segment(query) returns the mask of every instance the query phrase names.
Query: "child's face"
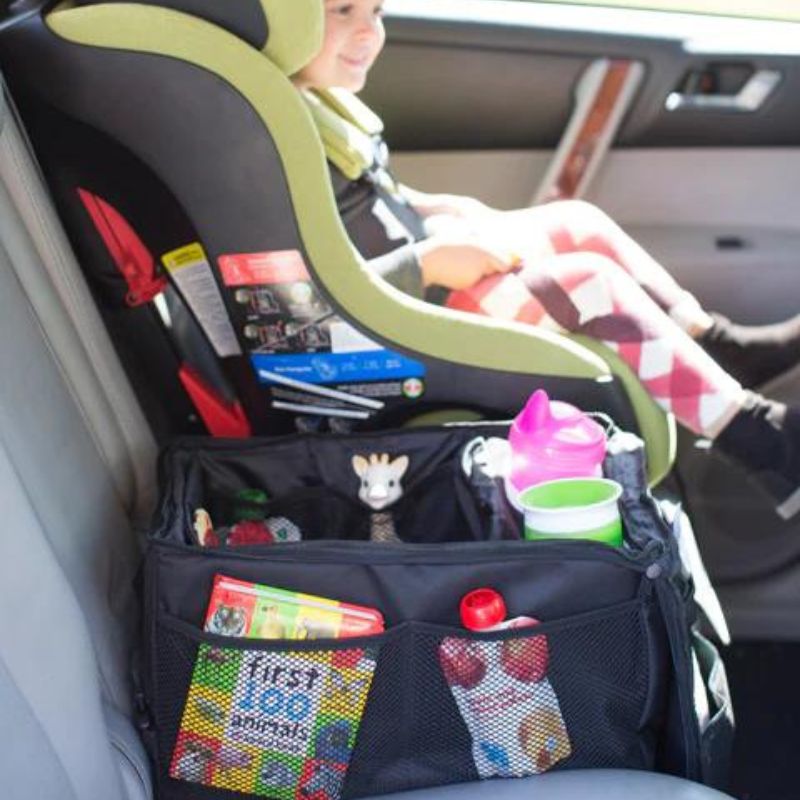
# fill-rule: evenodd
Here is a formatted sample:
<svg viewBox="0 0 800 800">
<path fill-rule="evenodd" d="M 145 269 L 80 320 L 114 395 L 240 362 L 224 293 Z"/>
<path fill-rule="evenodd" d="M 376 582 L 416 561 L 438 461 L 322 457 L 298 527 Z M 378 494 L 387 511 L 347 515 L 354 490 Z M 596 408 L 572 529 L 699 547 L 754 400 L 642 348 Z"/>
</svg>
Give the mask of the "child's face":
<svg viewBox="0 0 800 800">
<path fill-rule="evenodd" d="M 323 47 L 318 55 L 294 77 L 295 83 L 302 88 L 326 89 L 331 88 L 342 88 L 355 92 L 360 91 L 365 84 L 368 72 L 383 47 L 385 35 L 382 19 L 383 0 L 324 0 L 325 10 L 325 29 Z"/>
</svg>

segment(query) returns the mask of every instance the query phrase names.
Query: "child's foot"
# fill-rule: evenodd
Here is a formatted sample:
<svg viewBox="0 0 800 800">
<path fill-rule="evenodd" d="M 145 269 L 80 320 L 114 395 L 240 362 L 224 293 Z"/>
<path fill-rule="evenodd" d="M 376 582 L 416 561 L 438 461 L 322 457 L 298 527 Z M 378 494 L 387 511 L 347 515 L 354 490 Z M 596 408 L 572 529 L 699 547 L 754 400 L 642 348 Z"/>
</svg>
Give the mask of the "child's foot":
<svg viewBox="0 0 800 800">
<path fill-rule="evenodd" d="M 776 513 L 787 521 L 800 512 L 800 409 L 787 407 L 780 403 L 772 401 L 752 392 L 747 392 L 747 399 L 744 406 L 714 441 L 714 446 L 746 469 L 751 479 L 763 489 L 773 500 Z"/>
<path fill-rule="evenodd" d="M 746 387 L 754 387 L 762 384 L 800 362 L 800 314 L 781 323 L 759 326 L 736 325 L 721 315 L 712 312 L 713 326 L 697 338 L 697 342 L 731 375 Z"/>
</svg>

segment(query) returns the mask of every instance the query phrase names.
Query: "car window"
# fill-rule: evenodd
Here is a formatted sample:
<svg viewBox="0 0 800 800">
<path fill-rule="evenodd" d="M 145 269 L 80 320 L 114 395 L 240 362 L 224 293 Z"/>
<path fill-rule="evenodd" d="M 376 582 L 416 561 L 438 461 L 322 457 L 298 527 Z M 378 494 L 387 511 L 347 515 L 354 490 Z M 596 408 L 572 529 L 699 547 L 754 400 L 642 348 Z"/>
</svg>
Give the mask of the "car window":
<svg viewBox="0 0 800 800">
<path fill-rule="evenodd" d="M 749 17 L 767 19 L 800 21 L 800 4 L 795 0 L 601 0 L 535 0 L 539 2 L 558 2 L 558 4 L 574 4 L 644 9 L 653 10 Z"/>
</svg>

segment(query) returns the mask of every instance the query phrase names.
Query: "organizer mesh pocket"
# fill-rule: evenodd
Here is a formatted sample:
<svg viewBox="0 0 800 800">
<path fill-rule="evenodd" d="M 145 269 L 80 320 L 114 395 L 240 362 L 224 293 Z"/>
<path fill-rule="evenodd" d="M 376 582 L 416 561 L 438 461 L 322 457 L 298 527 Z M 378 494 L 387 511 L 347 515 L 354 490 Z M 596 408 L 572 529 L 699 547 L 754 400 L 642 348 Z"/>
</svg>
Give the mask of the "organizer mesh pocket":
<svg viewBox="0 0 800 800">
<path fill-rule="evenodd" d="M 438 698 L 444 684 L 470 737 L 473 764 L 480 777 L 535 774 L 560 766 L 643 766 L 639 727 L 648 683 L 646 645 L 641 634 L 638 607 L 580 622 L 549 625 L 545 636 L 532 627 L 494 638 L 426 635 L 417 650 L 428 655 L 419 664 L 420 673 L 430 676 L 422 681 L 439 687 Z M 429 705 L 427 714 L 437 714 Z"/>
<path fill-rule="evenodd" d="M 615 607 L 533 627 L 482 635 L 423 623 L 405 623 L 360 646 L 320 643 L 261 645 L 216 643 L 217 637 L 190 636 L 168 625 L 160 625 L 153 709 L 157 725 L 161 800 L 235 799 L 245 794 L 285 800 L 342 800 L 497 776 L 529 775 L 557 769 L 602 767 L 653 769 L 665 689 L 653 685 L 647 603 L 632 601 Z"/>
<path fill-rule="evenodd" d="M 345 798 L 359 797 L 491 777 L 537 774 L 553 769 L 601 767 L 652 769 L 655 762 L 658 713 L 663 698 L 653 698 L 648 646 L 643 627 L 644 607 L 639 601 L 544 626 L 483 635 L 417 624 L 382 647 L 378 672 L 345 785 Z"/>
<path fill-rule="evenodd" d="M 171 797 L 227 797 L 229 792 L 286 800 L 301 797 L 339 798 L 375 669 L 376 649 L 371 647 L 297 649 L 233 647 L 208 643 L 194 644 L 172 631 L 164 630 L 160 640 L 171 649 L 172 657 L 163 660 L 161 726 L 162 775 Z M 212 795 L 198 793 L 197 784 L 216 790 Z"/>
</svg>

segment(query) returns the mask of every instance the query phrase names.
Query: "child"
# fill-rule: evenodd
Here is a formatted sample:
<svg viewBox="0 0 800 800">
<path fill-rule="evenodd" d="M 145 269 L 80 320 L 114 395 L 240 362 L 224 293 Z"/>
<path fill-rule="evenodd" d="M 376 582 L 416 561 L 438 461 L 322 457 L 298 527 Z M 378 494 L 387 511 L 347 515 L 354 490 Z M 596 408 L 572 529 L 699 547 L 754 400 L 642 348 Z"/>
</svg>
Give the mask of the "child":
<svg viewBox="0 0 800 800">
<path fill-rule="evenodd" d="M 396 184 L 387 168 L 380 122 L 350 94 L 362 90 L 369 70 L 383 47 L 382 0 L 325 0 L 326 28 L 322 51 L 292 79 L 305 95 L 325 142 L 327 126 L 345 126 L 348 153 L 326 145 L 339 212 L 356 247 L 385 278 L 404 291 L 478 313 L 593 336 L 618 353 L 635 372 L 657 402 L 693 432 L 711 438 L 719 449 L 748 469 L 775 498 L 778 512 L 787 519 L 800 509 L 800 412 L 743 389 L 740 381 L 751 387 L 785 370 L 800 358 L 800 316 L 780 325 L 747 328 L 710 313 L 600 209 L 581 201 L 560 201 L 533 208 L 507 212 L 496 211 L 471 198 L 449 195 L 429 195 Z"/>
</svg>

